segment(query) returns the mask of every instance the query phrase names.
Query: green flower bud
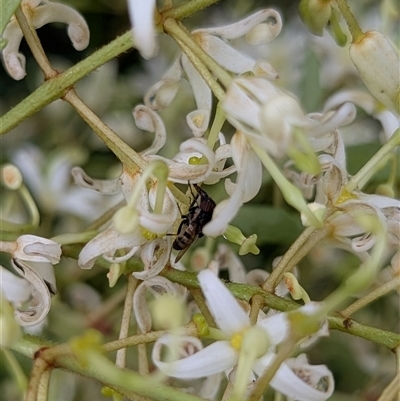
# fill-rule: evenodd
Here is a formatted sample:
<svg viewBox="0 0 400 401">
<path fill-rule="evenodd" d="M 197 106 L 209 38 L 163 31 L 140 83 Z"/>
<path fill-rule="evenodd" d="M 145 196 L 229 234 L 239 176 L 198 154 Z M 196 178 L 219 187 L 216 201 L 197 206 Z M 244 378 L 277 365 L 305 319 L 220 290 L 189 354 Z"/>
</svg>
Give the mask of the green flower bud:
<svg viewBox="0 0 400 401">
<path fill-rule="evenodd" d="M 312 33 L 318 36 L 323 36 L 323 30 L 327 25 L 331 16 L 331 12 L 332 12 L 329 0 L 301 0 L 299 6 L 299 10 L 300 16 L 309 29 Z"/>
</svg>

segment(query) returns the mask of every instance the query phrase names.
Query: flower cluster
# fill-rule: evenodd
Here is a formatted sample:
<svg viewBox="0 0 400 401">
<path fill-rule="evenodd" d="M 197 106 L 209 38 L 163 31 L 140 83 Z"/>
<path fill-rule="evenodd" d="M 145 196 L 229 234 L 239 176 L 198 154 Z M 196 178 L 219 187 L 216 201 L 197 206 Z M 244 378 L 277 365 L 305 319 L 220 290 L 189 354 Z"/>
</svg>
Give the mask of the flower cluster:
<svg viewBox="0 0 400 401">
<path fill-rule="evenodd" d="M 67 101 L 120 161 L 119 172 L 112 171 L 115 164 L 83 130 L 73 147 L 61 134 L 75 130 L 73 119 L 47 114 L 58 134 L 43 136 L 43 143 L 30 140 L 38 128 L 29 131 L 30 144 L 12 145 L 0 178 L 4 190 L 1 251 L 11 256 L 0 265 L 0 346 L 37 357 L 26 399 L 46 399 L 47 371 L 60 367 L 105 382 L 103 392 L 119 400 L 118 390 L 128 398 L 178 399 L 184 390 L 188 400 L 216 399 L 223 390 L 222 399 L 255 401 L 271 390 L 289 400 L 325 401 L 335 393 L 335 382 L 329 354 L 311 355 L 310 364 L 305 353 L 335 327 L 393 349 L 400 346 L 398 335 L 374 327 L 352 326 L 352 314 L 399 286 L 400 201 L 396 199 L 396 147 L 400 147 L 398 54 L 386 36 L 376 30 L 362 31 L 345 1 L 300 0 L 299 12 L 304 24 L 319 39 L 311 38 L 299 21 L 283 23 L 280 11 L 265 8 L 231 24 L 215 13 L 219 26 L 187 30 L 181 20 L 214 1 L 191 1 L 175 7 L 169 0 L 160 9 L 154 0 L 128 0 L 127 7 L 133 29 L 70 70 L 61 72 L 51 66 L 35 30 L 53 21 L 65 24 L 75 50 L 85 50 L 89 43 L 89 28 L 83 17 L 71 7 L 46 0 L 23 0 L 4 27 L 1 57 L 6 71 L 15 81 L 24 79 L 26 59 L 18 49 L 24 36 L 47 81 L 28 100 L 4 116 L 6 130 L 27 116 L 59 97 Z M 128 131 L 136 132 L 128 139 L 120 124 L 110 124 L 103 99 L 88 107 L 73 86 L 82 77 L 133 46 L 145 60 L 145 71 L 153 69 L 151 59 L 169 49 L 160 33 L 164 32 L 179 46 L 165 72 L 157 72 L 157 81 L 144 91 L 143 100 L 134 107 Z M 114 97 L 117 110 L 143 82 L 129 76 L 121 83 L 115 78 L 96 81 L 95 98 Z M 23 336 L 22 330 L 41 335 L 51 308 L 49 333 L 67 344 L 57 348 Z M 346 145 L 369 146 L 372 138 L 375 152 L 354 167 Z M 346 59 L 342 65 L 326 36 L 327 32 L 346 49 Z M 307 86 L 317 55 L 321 64 L 321 81 Z M 126 347 L 137 346 L 138 363 L 127 363 Z M 94 267 L 105 266 L 109 288 L 98 289 L 105 276 Z M 103 356 L 104 351 L 117 351 L 115 365 Z M 294 34 L 301 36 L 301 52 L 293 50 Z M 346 266 L 345 279 L 338 283 L 337 266 Z M 319 288 L 322 273 L 329 277 L 330 287 Z M 85 329 L 95 327 L 111 342 L 101 345 L 100 333 Z M 137 324 L 136 335 L 130 336 L 132 316 Z M 278 240 L 282 231 L 295 242 Z M 335 75 L 329 83 L 326 77 L 335 65 Z M 358 86 L 345 84 L 348 74 Z M 118 68 L 113 64 L 106 74 L 113 75 Z M 119 333 L 115 333 L 116 319 L 121 319 Z M 385 392 L 392 395 L 394 386 L 390 383 Z M 136 366 L 140 376 L 125 366 Z M 112 82 L 116 89 L 102 88 Z M 125 297 L 122 314 L 118 308 Z"/>
</svg>

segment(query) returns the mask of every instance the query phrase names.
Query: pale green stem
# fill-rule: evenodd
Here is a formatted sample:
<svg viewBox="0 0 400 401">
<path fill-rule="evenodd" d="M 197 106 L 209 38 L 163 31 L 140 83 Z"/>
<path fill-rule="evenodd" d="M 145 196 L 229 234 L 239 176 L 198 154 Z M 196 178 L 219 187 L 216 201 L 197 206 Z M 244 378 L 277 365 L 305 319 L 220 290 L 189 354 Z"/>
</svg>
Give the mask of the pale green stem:
<svg viewBox="0 0 400 401">
<path fill-rule="evenodd" d="M 186 18 L 195 13 L 213 4 L 218 2 L 220 0 L 191 0 L 173 9 L 166 10 L 162 14 L 164 19 L 168 18 L 181 19 Z"/>
<path fill-rule="evenodd" d="M 53 78 L 46 81 L 34 92 L 13 108 L 0 119 L 0 137 L 14 128 L 20 123 L 40 110 L 55 100 L 61 97 L 77 82 L 88 74 L 107 62 L 133 47 L 132 32 L 128 31 L 123 35 L 117 38 L 79 63 L 62 73 Z"/>
<path fill-rule="evenodd" d="M 72 244 L 77 243 L 85 243 L 89 241 L 93 238 L 99 233 L 96 229 L 92 231 L 87 231 L 80 233 L 69 233 L 61 234 L 57 236 L 50 238 L 54 241 L 62 245 Z"/>
<path fill-rule="evenodd" d="M 176 37 L 175 40 L 179 46 L 202 77 L 218 100 L 222 101 L 225 96 L 225 92 L 215 78 L 205 66 L 199 59 L 189 46 L 188 46 L 183 42 Z"/>
<path fill-rule="evenodd" d="M 107 343 L 102 346 L 102 349 L 106 352 L 111 352 L 122 348 L 155 342 L 159 338 L 169 332 L 166 330 L 161 330 L 159 331 L 153 331 L 148 333 L 144 333 L 128 337 L 124 339 L 115 340 Z M 198 337 L 198 331 L 196 325 L 190 321 L 186 326 L 179 328 L 179 334 L 183 335 L 194 336 Z"/>
<path fill-rule="evenodd" d="M 2 241 L 0 241 L 0 251 L 6 253 L 11 254 L 11 255 L 16 251 L 17 247 L 17 246 L 16 242 Z"/>
<path fill-rule="evenodd" d="M 336 0 L 336 2 L 341 13 L 347 25 L 352 36 L 352 42 L 358 42 L 364 35 L 363 31 L 362 31 L 357 22 L 354 16 L 350 10 L 347 4 L 347 0 Z"/>
<path fill-rule="evenodd" d="M 400 128 L 398 128 L 393 134 L 386 144 L 383 145 L 372 157 L 350 180 L 345 187 L 345 190 L 350 193 L 359 186 L 360 182 L 379 164 L 382 159 L 396 147 L 400 145 Z"/>
<path fill-rule="evenodd" d="M 133 306 L 133 296 L 138 284 L 138 280 L 134 276 L 130 274 L 128 277 L 128 282 L 125 300 L 121 322 L 119 337 L 120 340 L 128 337 L 128 335 L 131 318 Z M 122 348 L 117 351 L 116 360 L 116 366 L 123 368 L 125 367 L 126 357 L 126 348 Z"/>
<path fill-rule="evenodd" d="M 135 393 L 141 396 L 148 397 L 153 400 L 158 401 L 172 400 L 177 401 L 204 401 L 204 399 L 196 396 L 181 392 L 169 386 L 165 385 L 151 377 L 147 376 L 142 376 L 135 372 L 130 370 L 117 368 L 112 362 L 98 352 L 87 349 L 84 354 L 86 363 L 82 363 L 69 353 L 65 354 L 59 353 L 55 355 L 49 355 L 50 359 L 49 362 L 55 365 L 59 368 L 76 373 L 85 377 L 89 377 L 117 390 L 121 389 L 124 395 L 127 392 Z M 18 352 L 31 358 L 40 351 L 43 347 L 52 345 L 34 337 L 26 336 L 20 340 L 13 344 L 12 348 Z M 33 370 L 36 375 L 40 373 L 39 378 L 48 365 L 44 359 L 52 349 L 42 351 L 42 357 L 37 357 L 35 362 L 39 359 L 42 369 Z M 36 401 L 33 397 L 25 401 Z"/>
<path fill-rule="evenodd" d="M 322 304 L 324 307 L 319 310 L 318 315 L 322 317 L 333 311 L 337 310 L 342 303 L 351 296 L 368 287 L 374 278 L 381 264 L 381 262 L 386 246 L 385 236 L 383 230 L 378 233 L 375 233 L 378 239 L 371 253 L 371 257 L 359 266 L 358 270 L 353 274 L 338 288 L 326 298 Z"/>
<path fill-rule="evenodd" d="M 24 401 L 37 401 L 37 398 L 40 384 L 42 377 L 45 372 L 49 367 L 47 362 L 40 358 L 36 358 L 34 362 L 32 370 L 31 370 L 29 383 Z"/>
<path fill-rule="evenodd" d="M 256 381 L 253 389 L 246 401 L 259 401 L 268 385 L 283 362 L 290 356 L 294 349 L 296 345 L 297 340 L 290 338 L 282 343 L 275 357 L 267 368 Z"/>
<path fill-rule="evenodd" d="M 220 102 L 217 104 L 215 116 L 207 139 L 207 145 L 210 149 L 214 149 L 214 146 L 217 141 L 218 137 L 219 134 L 225 121 L 226 120 L 224 111 L 222 110 L 222 106 Z"/>
<path fill-rule="evenodd" d="M 395 289 L 400 287 L 400 276 L 396 276 L 387 282 L 372 291 L 344 309 L 340 313 L 340 315 L 346 318 L 351 316 L 357 311 L 364 307 L 370 303 L 383 296 Z"/>
<path fill-rule="evenodd" d="M 29 191 L 23 183 L 18 190 L 25 204 L 28 209 L 30 217 L 31 222 L 29 224 L 35 226 L 33 227 L 38 227 L 40 223 L 40 215 L 36 204 Z"/>
<path fill-rule="evenodd" d="M 308 207 L 299 189 L 294 185 L 288 181 L 266 152 L 259 146 L 253 142 L 249 142 L 252 148 L 259 158 L 281 191 L 283 196 L 287 203 L 306 216 L 310 224 L 315 227 L 321 228 L 322 224 L 315 216 Z"/>
<path fill-rule="evenodd" d="M 18 390 L 22 393 L 26 391 L 28 383 L 28 380 L 25 374 L 16 358 L 14 354 L 10 352 L 7 348 L 1 347 L 0 352 L 4 355 L 3 363 L 5 362 L 6 367 L 9 373 L 11 373 Z"/>
<path fill-rule="evenodd" d="M 141 375 L 148 375 L 150 371 L 149 363 L 148 358 L 148 354 L 147 350 L 146 343 L 142 343 L 137 345 L 138 363 L 138 370 Z M 141 328 L 137 327 L 137 332 L 140 333 L 140 329 Z"/>
<path fill-rule="evenodd" d="M 83 119 L 95 132 L 99 137 L 118 158 L 123 164 L 125 169 L 134 174 L 139 168 L 143 170 L 148 166 L 147 162 L 127 144 L 112 130 L 79 98 L 74 91 L 70 90 L 65 96 L 64 99 L 73 106 Z"/>
<path fill-rule="evenodd" d="M 175 39 L 178 39 L 188 47 L 196 56 L 208 69 L 213 74 L 214 74 L 226 89 L 229 86 L 232 80 L 232 78 L 229 73 L 211 58 L 199 45 L 191 33 L 185 30 L 183 26 L 176 21 L 170 18 L 165 20 L 164 25 L 165 30 Z"/>
<path fill-rule="evenodd" d="M 400 372 L 398 372 L 391 382 L 388 385 L 384 390 L 381 395 L 377 400 L 378 401 L 393 401 L 397 399 L 400 393 Z"/>
<path fill-rule="evenodd" d="M 272 293 L 281 280 L 284 273 L 291 271 L 301 259 L 323 239 L 328 235 L 329 231 L 327 228 L 318 230 L 313 227 L 307 227 L 300 235 L 283 256 L 278 263 L 262 286 L 265 291 Z"/>
<path fill-rule="evenodd" d="M 143 189 L 146 185 L 147 180 L 153 175 L 155 170 L 160 168 L 164 165 L 165 167 L 165 163 L 159 160 L 157 160 L 148 165 L 146 169 L 144 169 L 144 170 L 135 186 L 133 193 L 131 197 L 128 201 L 127 206 L 131 208 L 135 208 L 137 203 L 139 200 L 141 193 Z"/>
<path fill-rule="evenodd" d="M 154 175 L 157 180 L 157 190 L 155 206 L 153 212 L 158 214 L 162 214 L 164 201 L 168 180 L 169 171 L 168 167 L 165 163 L 161 163 L 154 171 Z"/>
<path fill-rule="evenodd" d="M 58 74 L 57 71 L 52 68 L 46 55 L 44 51 L 40 41 L 37 35 L 36 30 L 32 23 L 31 19 L 28 17 L 32 12 L 30 7 L 26 5 L 22 4 L 22 6 L 18 7 L 15 12 L 15 16 L 26 40 L 34 57 L 44 74 L 46 79 L 53 78 Z"/>
<path fill-rule="evenodd" d="M 49 368 L 44 371 L 42 375 L 39 383 L 37 397 L 36 401 L 48 401 L 48 394 L 50 378 L 51 378 L 52 368 L 49 367 Z"/>
</svg>

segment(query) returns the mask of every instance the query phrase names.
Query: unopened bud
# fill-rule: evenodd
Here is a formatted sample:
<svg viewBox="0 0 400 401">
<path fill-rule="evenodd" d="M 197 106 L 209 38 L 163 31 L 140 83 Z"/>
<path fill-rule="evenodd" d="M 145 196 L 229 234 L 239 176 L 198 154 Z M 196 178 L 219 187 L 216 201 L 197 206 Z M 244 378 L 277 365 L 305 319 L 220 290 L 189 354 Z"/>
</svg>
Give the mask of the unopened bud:
<svg viewBox="0 0 400 401">
<path fill-rule="evenodd" d="M 390 110 L 400 114 L 399 96 L 400 80 L 399 67 L 400 63 L 399 56 L 386 37 L 381 33 L 374 31 L 368 31 L 358 40 L 352 43 L 349 50 L 351 59 L 357 70 L 360 77 L 366 86 L 373 95 L 377 99 Z"/>
<path fill-rule="evenodd" d="M 301 0 L 299 6 L 299 10 L 300 16 L 312 33 L 318 36 L 323 36 L 323 30 L 327 25 L 331 16 L 332 8 L 331 10 L 330 1 L 322 0 Z"/>
</svg>

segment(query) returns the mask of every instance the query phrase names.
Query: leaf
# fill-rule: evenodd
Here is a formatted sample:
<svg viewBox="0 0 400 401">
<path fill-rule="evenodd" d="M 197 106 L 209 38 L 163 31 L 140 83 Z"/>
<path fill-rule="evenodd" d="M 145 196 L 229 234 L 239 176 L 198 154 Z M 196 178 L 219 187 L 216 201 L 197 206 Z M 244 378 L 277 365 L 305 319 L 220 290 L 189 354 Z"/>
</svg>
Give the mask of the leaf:
<svg viewBox="0 0 400 401">
<path fill-rule="evenodd" d="M 23 0 L 0 0 L 0 32 L 2 36 L 3 34 L 5 29 L 7 25 L 15 11 L 22 1 Z M 1 37 L 0 40 L 0 50 L 4 48 L 5 47 L 7 43 L 5 39 Z"/>
<path fill-rule="evenodd" d="M 233 220 L 232 224 L 238 227 L 243 231 L 245 235 L 257 234 L 257 245 L 259 246 L 267 243 L 282 244 L 290 244 L 296 239 L 303 229 L 299 216 L 281 209 L 275 208 L 270 206 L 258 205 L 243 205 L 237 217 Z"/>
</svg>

